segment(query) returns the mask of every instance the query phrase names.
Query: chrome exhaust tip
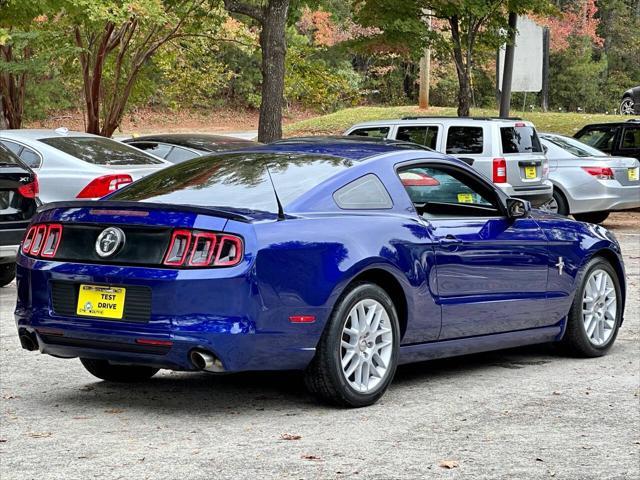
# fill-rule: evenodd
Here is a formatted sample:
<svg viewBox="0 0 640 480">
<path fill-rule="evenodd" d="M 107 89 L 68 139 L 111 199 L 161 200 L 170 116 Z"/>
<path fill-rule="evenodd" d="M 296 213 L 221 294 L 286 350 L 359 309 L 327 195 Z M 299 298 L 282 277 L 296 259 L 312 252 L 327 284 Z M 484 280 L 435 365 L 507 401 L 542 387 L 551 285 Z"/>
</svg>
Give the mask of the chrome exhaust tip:
<svg viewBox="0 0 640 480">
<path fill-rule="evenodd" d="M 191 350 L 189 357 L 191 362 L 197 370 L 202 370 L 206 371 L 219 373 L 224 372 L 224 368 L 220 360 L 210 353 L 202 350 Z"/>
</svg>

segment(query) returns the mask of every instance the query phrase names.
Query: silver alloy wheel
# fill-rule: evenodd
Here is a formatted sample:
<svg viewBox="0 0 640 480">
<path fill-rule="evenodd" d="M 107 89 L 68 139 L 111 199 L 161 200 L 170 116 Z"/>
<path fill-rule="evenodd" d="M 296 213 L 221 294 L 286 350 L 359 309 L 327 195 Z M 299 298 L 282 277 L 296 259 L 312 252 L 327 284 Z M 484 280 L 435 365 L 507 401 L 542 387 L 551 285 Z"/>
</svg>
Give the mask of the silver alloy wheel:
<svg viewBox="0 0 640 480">
<path fill-rule="evenodd" d="M 555 198 L 552 197 L 550 200 L 540 206 L 541 210 L 553 213 L 558 213 L 558 204 Z"/>
<path fill-rule="evenodd" d="M 620 109 L 620 113 L 623 115 L 633 115 L 634 113 L 634 103 L 632 99 L 630 98 L 626 98 L 621 102 Z"/>
<path fill-rule="evenodd" d="M 342 370 L 344 377 L 352 388 L 361 393 L 369 393 L 375 390 L 385 378 L 391 361 L 393 345 L 393 331 L 387 311 L 378 301 L 371 299 L 365 299 L 358 302 L 350 311 L 345 321 L 342 332 L 340 352 Z"/>
<path fill-rule="evenodd" d="M 617 293 L 612 279 L 608 273 L 601 269 L 596 269 L 590 275 L 585 284 L 582 301 L 582 316 L 584 328 L 588 339 L 594 346 L 601 346 L 607 343 L 614 331 L 617 317 Z"/>
</svg>

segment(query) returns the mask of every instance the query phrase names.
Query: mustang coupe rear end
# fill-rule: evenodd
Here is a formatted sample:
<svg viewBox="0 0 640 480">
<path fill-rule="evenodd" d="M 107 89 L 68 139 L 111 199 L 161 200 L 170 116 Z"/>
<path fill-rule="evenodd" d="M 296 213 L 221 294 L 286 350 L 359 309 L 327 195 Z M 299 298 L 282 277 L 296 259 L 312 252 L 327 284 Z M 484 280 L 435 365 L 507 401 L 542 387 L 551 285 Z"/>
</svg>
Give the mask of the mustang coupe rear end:
<svg viewBox="0 0 640 480">
<path fill-rule="evenodd" d="M 23 241 L 18 258 L 16 322 L 23 348 L 66 358 L 77 358 L 97 377 L 114 382 L 149 379 L 161 368 L 187 371 L 234 372 L 250 370 L 304 370 L 308 389 L 328 401 L 347 406 L 370 405 L 383 395 L 400 363 L 556 340 L 583 357 L 602 355 L 612 346 L 623 317 L 625 289 L 624 272 L 618 244 L 605 228 L 531 210 L 526 201 L 510 198 L 462 162 L 408 145 L 332 139 L 321 142 L 290 142 L 191 160 L 148 176 L 97 202 L 82 201 L 49 204 L 40 209 Z"/>
</svg>

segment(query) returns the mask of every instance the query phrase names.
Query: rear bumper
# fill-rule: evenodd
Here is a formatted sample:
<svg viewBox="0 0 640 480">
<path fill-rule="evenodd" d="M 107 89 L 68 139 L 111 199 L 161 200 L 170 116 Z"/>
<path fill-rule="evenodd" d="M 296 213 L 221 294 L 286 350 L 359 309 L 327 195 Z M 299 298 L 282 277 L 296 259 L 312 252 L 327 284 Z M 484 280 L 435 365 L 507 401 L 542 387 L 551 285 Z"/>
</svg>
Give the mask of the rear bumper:
<svg viewBox="0 0 640 480">
<path fill-rule="evenodd" d="M 9 263 L 14 262 L 18 251 L 19 245 L 0 245 L 0 264 Z"/>
<path fill-rule="evenodd" d="M 578 213 L 600 211 L 612 211 L 632 209 L 640 207 L 640 186 L 623 186 L 616 180 L 596 180 L 567 190 L 565 193 L 569 204 L 570 213 Z"/>
<path fill-rule="evenodd" d="M 518 187 L 515 187 L 509 184 L 495 184 L 500 188 L 509 196 L 529 201 L 533 207 L 538 207 L 542 205 L 552 198 L 553 192 L 553 186 L 550 182 L 546 181 L 543 185 Z"/>
<path fill-rule="evenodd" d="M 221 361 L 225 372 L 256 370 L 303 370 L 313 357 L 326 315 L 325 309 L 320 307 L 306 309 L 304 314 L 315 314 L 318 320 L 312 324 L 290 324 L 289 315 L 302 313 L 285 306 L 276 304 L 266 305 L 248 271 L 219 270 L 181 271 L 162 269 L 84 265 L 39 261 L 19 255 L 17 273 L 18 300 L 15 312 L 15 319 L 19 333 L 35 337 L 40 352 L 66 358 L 80 357 L 106 360 L 127 364 L 146 365 L 175 370 L 197 370 L 188 356 L 192 349 L 209 351 Z M 51 283 L 56 281 L 134 286 L 146 285 L 152 290 L 150 317 L 148 321 L 108 320 L 59 314 L 53 307 Z M 170 342 L 165 348 L 149 347 L 148 340 Z"/>
</svg>

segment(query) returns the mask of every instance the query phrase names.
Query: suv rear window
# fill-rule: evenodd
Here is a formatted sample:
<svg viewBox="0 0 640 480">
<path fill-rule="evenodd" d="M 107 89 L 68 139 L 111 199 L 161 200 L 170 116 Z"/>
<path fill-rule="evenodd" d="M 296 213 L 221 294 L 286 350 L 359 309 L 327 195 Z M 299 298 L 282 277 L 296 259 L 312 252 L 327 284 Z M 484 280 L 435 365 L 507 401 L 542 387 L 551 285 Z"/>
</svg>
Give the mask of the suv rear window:
<svg viewBox="0 0 640 480">
<path fill-rule="evenodd" d="M 98 137 L 55 137 L 40 139 L 39 141 L 70 155 L 88 163 L 100 165 L 155 165 L 164 163 L 162 161 L 150 156 L 135 148 L 111 139 Z"/>
<path fill-rule="evenodd" d="M 483 131 L 482 127 L 453 126 L 449 128 L 447 135 L 446 153 L 451 154 L 481 154 L 483 151 Z"/>
<path fill-rule="evenodd" d="M 241 210 L 277 213 L 278 209 L 274 186 L 280 201 L 285 206 L 325 180 L 352 165 L 351 161 L 342 158 L 306 155 L 242 154 L 223 154 L 215 157 L 202 157 L 167 168 L 147 176 L 120 190 L 107 199 L 112 200 L 139 201 L 214 207 L 228 207 Z"/>
<path fill-rule="evenodd" d="M 505 154 L 522 153 L 542 153 L 543 151 L 535 129 L 529 126 L 515 126 L 513 127 L 501 127 L 500 129 L 502 146 L 502 152 Z"/>
</svg>

